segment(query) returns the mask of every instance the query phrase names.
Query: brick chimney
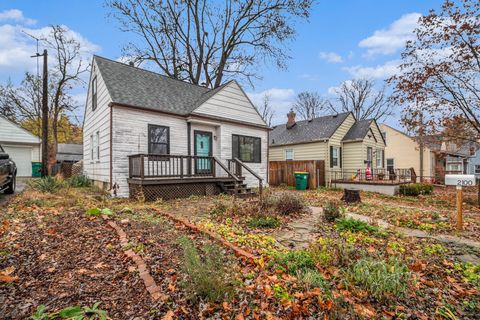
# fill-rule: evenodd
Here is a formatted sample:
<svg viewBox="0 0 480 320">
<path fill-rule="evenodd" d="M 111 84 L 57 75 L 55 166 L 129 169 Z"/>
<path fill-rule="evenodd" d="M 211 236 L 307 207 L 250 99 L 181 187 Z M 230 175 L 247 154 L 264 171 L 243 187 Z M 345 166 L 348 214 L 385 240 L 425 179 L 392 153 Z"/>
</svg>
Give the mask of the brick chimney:
<svg viewBox="0 0 480 320">
<path fill-rule="evenodd" d="M 292 108 L 288 114 L 287 112 L 287 118 L 288 118 L 286 126 L 287 130 L 288 129 L 292 128 L 296 123 L 295 121 L 295 117 L 296 115 Z"/>
</svg>

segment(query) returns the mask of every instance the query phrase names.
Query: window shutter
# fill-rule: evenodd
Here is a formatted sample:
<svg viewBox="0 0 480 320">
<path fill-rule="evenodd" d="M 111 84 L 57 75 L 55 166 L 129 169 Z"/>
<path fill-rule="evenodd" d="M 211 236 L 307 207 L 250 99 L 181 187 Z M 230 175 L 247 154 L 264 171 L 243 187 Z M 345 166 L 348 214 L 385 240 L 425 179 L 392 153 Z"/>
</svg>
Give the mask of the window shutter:
<svg viewBox="0 0 480 320">
<path fill-rule="evenodd" d="M 386 150 L 382 149 L 382 168 L 385 168 L 385 151 Z"/>
<path fill-rule="evenodd" d="M 342 168 L 342 147 L 340 147 L 339 150 L 339 167 Z"/>
<path fill-rule="evenodd" d="M 330 168 L 333 168 L 333 146 L 330 146 Z"/>
</svg>

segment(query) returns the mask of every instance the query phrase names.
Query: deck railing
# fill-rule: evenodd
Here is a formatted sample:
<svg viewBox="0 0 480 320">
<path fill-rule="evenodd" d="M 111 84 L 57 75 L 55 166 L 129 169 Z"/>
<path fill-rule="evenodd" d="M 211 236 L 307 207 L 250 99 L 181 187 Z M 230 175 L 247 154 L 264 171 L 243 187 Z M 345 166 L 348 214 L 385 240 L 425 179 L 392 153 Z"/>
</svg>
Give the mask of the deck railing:
<svg viewBox="0 0 480 320">
<path fill-rule="evenodd" d="M 414 169 L 398 169 L 390 170 L 383 168 L 376 169 L 371 169 L 369 174 L 366 169 L 350 170 L 344 170 L 332 171 L 332 177 L 331 175 L 332 182 L 353 182 L 372 183 L 395 184 L 401 183 L 416 182 L 417 178 Z"/>
<path fill-rule="evenodd" d="M 212 177 L 212 178 L 226 176 L 231 177 L 240 183 L 241 179 L 235 173 L 231 172 L 227 166 L 214 156 L 171 155 L 136 154 L 129 156 L 129 178 L 138 178 L 142 179 L 155 178 L 175 178 Z"/>
<path fill-rule="evenodd" d="M 258 180 L 258 183 L 259 193 L 262 194 L 263 186 L 263 178 L 260 176 L 253 170 L 238 158 L 232 158 L 234 159 L 229 159 L 227 160 L 227 164 L 228 170 L 234 173 L 238 178 L 243 177 L 243 169 L 244 169 L 249 172 L 252 176 Z"/>
</svg>

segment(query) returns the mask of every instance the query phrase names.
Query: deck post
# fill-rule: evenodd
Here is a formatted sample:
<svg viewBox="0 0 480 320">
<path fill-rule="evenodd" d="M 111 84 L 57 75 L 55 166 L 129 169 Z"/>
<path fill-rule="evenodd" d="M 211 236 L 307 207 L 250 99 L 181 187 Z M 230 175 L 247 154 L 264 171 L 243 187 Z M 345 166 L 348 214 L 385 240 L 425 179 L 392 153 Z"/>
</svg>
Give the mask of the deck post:
<svg viewBox="0 0 480 320">
<path fill-rule="evenodd" d="M 129 159 L 129 178 L 132 178 L 133 166 L 132 161 L 132 157 L 127 158 Z"/>
<path fill-rule="evenodd" d="M 144 155 L 141 155 L 140 158 L 140 176 L 143 180 L 144 178 Z"/>
<path fill-rule="evenodd" d="M 184 176 L 184 168 L 183 161 L 183 157 L 181 157 L 180 160 L 180 177 L 183 178 Z"/>
</svg>

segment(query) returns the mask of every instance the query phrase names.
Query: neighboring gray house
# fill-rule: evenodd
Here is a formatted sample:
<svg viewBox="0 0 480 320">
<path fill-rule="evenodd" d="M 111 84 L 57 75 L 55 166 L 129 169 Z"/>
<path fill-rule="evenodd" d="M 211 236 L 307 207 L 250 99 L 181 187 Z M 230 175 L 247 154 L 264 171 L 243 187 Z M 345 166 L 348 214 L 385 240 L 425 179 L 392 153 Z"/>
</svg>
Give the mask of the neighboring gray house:
<svg viewBox="0 0 480 320">
<path fill-rule="evenodd" d="M 56 158 L 57 162 L 69 162 L 74 163 L 82 160 L 83 158 L 83 145 L 81 144 L 64 144 L 60 143 L 58 145 Z"/>
<path fill-rule="evenodd" d="M 183 196 L 211 193 L 227 186 L 248 187 L 259 186 L 259 178 L 267 182 L 268 127 L 237 81 L 230 81 L 215 89 L 194 85 L 112 60 L 94 55 L 85 110 L 83 149 L 84 159 L 84 173 L 97 184 L 113 190 L 120 196 L 141 192 L 165 198 L 184 192 Z M 231 160 L 237 157 L 240 162 Z"/>
</svg>

